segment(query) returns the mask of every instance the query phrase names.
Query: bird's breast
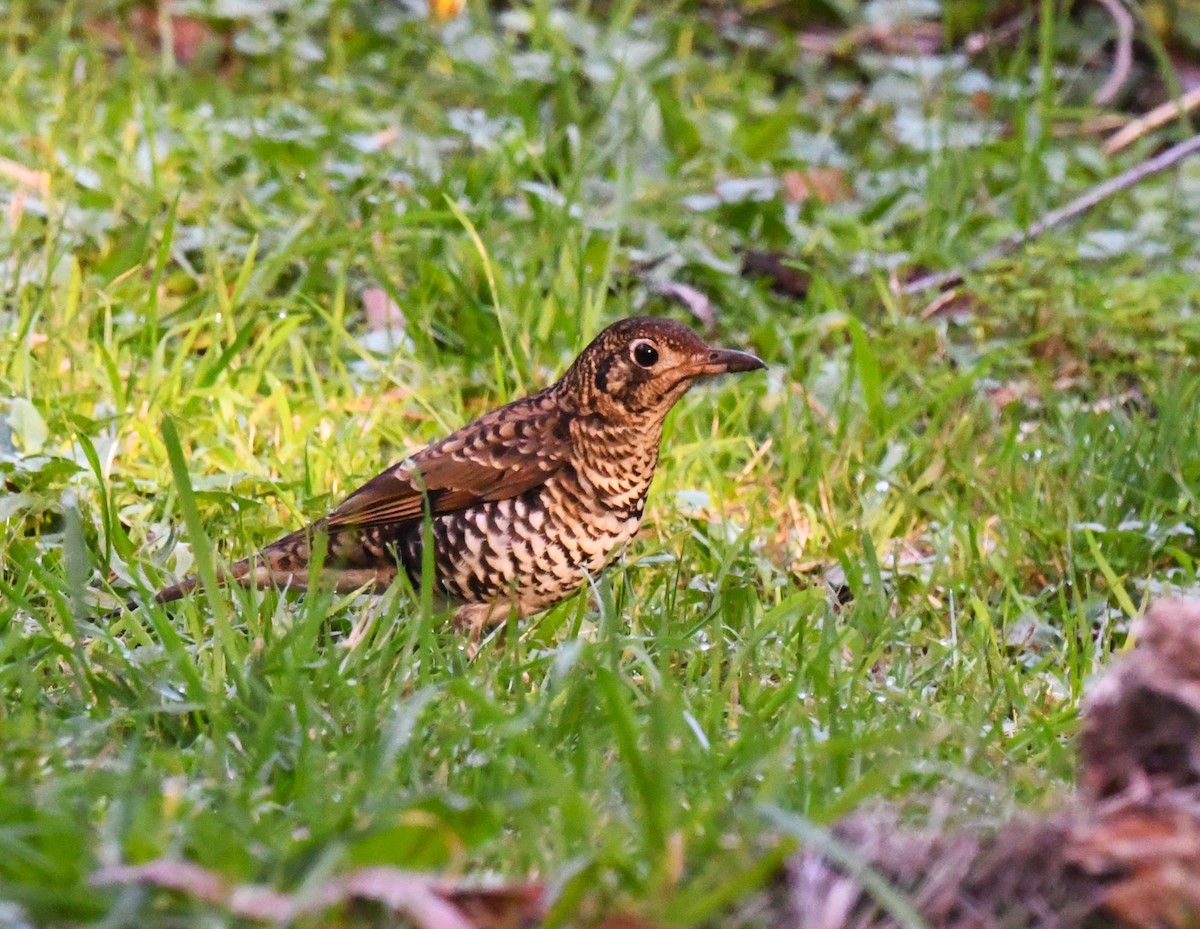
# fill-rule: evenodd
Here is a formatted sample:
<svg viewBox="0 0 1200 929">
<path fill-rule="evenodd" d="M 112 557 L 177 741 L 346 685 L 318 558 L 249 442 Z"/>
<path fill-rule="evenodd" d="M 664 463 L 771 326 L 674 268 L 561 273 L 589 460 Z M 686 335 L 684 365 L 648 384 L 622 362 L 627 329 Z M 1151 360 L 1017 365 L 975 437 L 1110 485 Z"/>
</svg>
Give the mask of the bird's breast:
<svg viewBox="0 0 1200 929">
<path fill-rule="evenodd" d="M 654 475 L 658 460 L 661 428 L 627 430 L 608 426 L 580 428 L 573 433 L 573 453 L 567 468 L 596 508 L 621 512 L 636 506 L 639 511 Z"/>
<path fill-rule="evenodd" d="M 512 498 L 487 502 L 434 520 L 439 580 L 443 589 L 453 599 L 469 603 L 514 597 L 522 614 L 532 613 L 576 591 L 588 578 L 597 576 L 615 553 L 635 535 L 641 520 L 645 501 L 657 461 L 657 445 L 608 443 L 572 456 L 542 484 Z"/>
</svg>

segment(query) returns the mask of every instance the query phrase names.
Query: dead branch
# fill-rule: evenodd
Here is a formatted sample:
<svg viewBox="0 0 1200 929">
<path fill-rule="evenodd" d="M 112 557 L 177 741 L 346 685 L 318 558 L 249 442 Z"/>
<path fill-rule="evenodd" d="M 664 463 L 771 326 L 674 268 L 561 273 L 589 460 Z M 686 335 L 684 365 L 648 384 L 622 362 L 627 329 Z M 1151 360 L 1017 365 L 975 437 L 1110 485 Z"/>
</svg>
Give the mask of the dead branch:
<svg viewBox="0 0 1200 929">
<path fill-rule="evenodd" d="M 1147 179 L 1172 167 L 1200 150 L 1200 135 L 1196 135 L 1161 152 L 1114 177 L 1101 182 L 1061 208 L 1051 211 L 1022 231 L 1010 235 L 960 269 L 922 276 L 897 287 L 897 293 L 912 295 L 935 289 L 941 290 L 961 284 L 968 273 L 976 272 L 991 263 L 1008 255 L 1048 232 L 1073 220 L 1121 192 Z"/>
<path fill-rule="evenodd" d="M 1133 43 L 1135 24 L 1133 18 L 1120 0 L 1096 0 L 1113 19 L 1117 34 L 1117 41 L 1111 72 L 1105 82 L 1094 94 L 1093 101 L 1097 106 L 1106 106 L 1113 101 L 1128 79 L 1133 64 Z"/>
<path fill-rule="evenodd" d="M 1182 94 L 1179 98 L 1167 101 L 1152 109 L 1143 116 L 1129 122 L 1105 141 L 1102 149 L 1105 154 L 1112 155 L 1124 149 L 1139 139 L 1176 119 L 1182 115 L 1189 114 L 1200 106 L 1200 87 L 1196 87 Z"/>
</svg>

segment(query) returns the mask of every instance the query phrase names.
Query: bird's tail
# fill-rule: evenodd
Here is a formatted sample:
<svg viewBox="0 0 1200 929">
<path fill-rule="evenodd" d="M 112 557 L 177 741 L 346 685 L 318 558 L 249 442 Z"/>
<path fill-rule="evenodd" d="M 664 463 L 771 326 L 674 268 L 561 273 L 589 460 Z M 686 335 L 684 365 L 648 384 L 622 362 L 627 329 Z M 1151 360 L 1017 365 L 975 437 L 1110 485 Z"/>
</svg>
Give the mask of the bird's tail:
<svg viewBox="0 0 1200 929">
<path fill-rule="evenodd" d="M 394 581 L 397 571 L 395 567 L 371 562 L 364 564 L 354 562 L 352 549 L 348 550 L 341 538 L 326 543 L 332 550 L 318 578 L 313 576 L 314 570 L 310 562 L 314 545 L 315 534 L 323 529 L 322 523 L 318 522 L 295 532 L 273 543 L 249 558 L 241 560 L 218 572 L 217 579 L 222 586 L 238 585 L 243 586 L 286 588 L 292 590 L 306 590 L 319 579 L 336 592 L 343 593 L 365 590 L 380 592 Z M 193 574 L 158 590 L 153 597 L 155 602 L 166 603 L 182 599 L 193 592 L 201 584 L 198 576 Z M 131 600 L 124 608 L 133 611 L 141 604 Z M 105 616 L 112 617 L 123 612 L 118 608 Z"/>
<path fill-rule="evenodd" d="M 311 547 L 312 527 L 307 527 L 278 540 L 249 558 L 239 560 L 227 568 L 219 570 L 217 576 L 218 583 L 223 586 L 230 585 L 303 589 L 308 586 L 308 565 Z M 193 592 L 200 584 L 199 576 L 192 574 L 157 591 L 154 597 L 155 601 L 161 603 L 176 601 Z"/>
<path fill-rule="evenodd" d="M 306 588 L 308 584 L 307 564 L 311 529 L 306 528 L 298 531 L 276 542 L 249 558 L 243 559 L 217 572 L 217 581 L 222 586 L 238 585 L 242 586 Z M 182 599 L 195 591 L 201 584 L 198 574 L 190 574 L 177 582 L 163 587 L 154 593 L 153 602 L 168 603 Z M 122 607 L 110 611 L 103 617 L 110 620 L 125 611 L 135 611 L 141 604 L 139 600 L 131 599 Z"/>
<path fill-rule="evenodd" d="M 192 574 L 185 577 L 178 582 L 159 589 L 154 596 L 155 602 L 164 603 L 179 600 L 193 592 L 201 584 L 198 575 Z M 217 578 L 219 584 L 226 587 L 230 584 L 247 584 L 258 581 L 250 577 L 254 572 L 251 559 L 242 559 L 226 569 L 218 571 Z M 260 556 L 255 556 L 254 561 L 258 560 Z"/>
<path fill-rule="evenodd" d="M 153 597 L 154 602 L 165 603 L 179 600 L 191 593 L 200 585 L 199 575 L 192 574 L 185 577 L 178 582 L 164 587 L 156 591 Z M 243 559 L 224 571 L 218 573 L 218 583 L 225 585 L 231 583 L 245 583 L 249 581 L 250 559 Z M 143 603 L 137 599 L 131 598 L 122 606 L 109 610 L 100 617 L 105 620 L 112 620 L 127 612 L 132 612 L 138 609 Z"/>
</svg>

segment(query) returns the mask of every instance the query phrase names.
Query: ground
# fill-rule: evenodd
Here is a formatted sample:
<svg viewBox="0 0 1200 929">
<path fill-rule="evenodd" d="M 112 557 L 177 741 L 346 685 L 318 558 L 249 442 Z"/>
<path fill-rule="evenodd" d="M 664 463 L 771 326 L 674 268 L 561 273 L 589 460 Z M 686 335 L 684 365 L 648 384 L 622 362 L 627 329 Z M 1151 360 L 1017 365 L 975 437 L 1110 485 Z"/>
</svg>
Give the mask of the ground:
<svg viewBox="0 0 1200 929">
<path fill-rule="evenodd" d="M 97 867 L 173 856 L 230 878 L 294 889 L 362 864 L 550 881 L 558 916 L 615 903 L 671 924 L 710 922 L 767 875 L 789 846 L 778 809 L 820 826 L 871 800 L 945 788 L 995 814 L 1057 795 L 1072 783 L 1077 707 L 1089 677 L 1125 644 L 1129 621 L 1155 594 L 1194 586 L 1197 549 L 1200 159 L 1145 184 L 975 274 L 952 300 L 896 292 L 918 270 L 948 270 L 1168 141 L 1171 127 L 1114 156 L 1103 154 L 1091 92 L 1106 76 L 1104 24 L 1046 3 L 1008 38 L 967 56 L 961 35 L 855 32 L 888 3 L 816 8 L 797 23 L 709 3 L 472 5 L 444 25 L 406 2 L 175 4 L 180 16 L 98 2 L 2 4 L 6 70 L 0 99 L 0 479 L 0 893 L 14 922 L 216 926 L 229 917 L 174 898 L 89 887 Z M 486 640 L 474 660 L 442 617 L 398 591 L 379 599 L 208 590 L 185 603 L 104 619 L 103 610 L 212 558 L 238 557 L 319 514 L 386 464 L 492 407 L 549 382 L 605 323 L 638 312 L 676 315 L 722 344 L 756 351 L 771 370 L 695 390 L 674 413 L 641 536 L 591 591 Z M 782 253 L 803 288 L 741 273 L 766 253 Z"/>
</svg>

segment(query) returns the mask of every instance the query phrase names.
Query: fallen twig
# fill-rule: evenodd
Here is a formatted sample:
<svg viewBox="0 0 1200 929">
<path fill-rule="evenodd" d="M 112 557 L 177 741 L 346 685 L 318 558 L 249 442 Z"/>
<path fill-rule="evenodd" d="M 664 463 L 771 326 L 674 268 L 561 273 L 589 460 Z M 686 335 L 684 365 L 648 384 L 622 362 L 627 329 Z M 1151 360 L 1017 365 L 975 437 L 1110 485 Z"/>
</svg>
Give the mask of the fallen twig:
<svg viewBox="0 0 1200 929">
<path fill-rule="evenodd" d="M 1069 222 L 1117 194 L 1156 174 L 1168 169 L 1200 150 L 1200 135 L 1196 135 L 1163 151 L 1151 158 L 1110 179 L 1101 182 L 1064 206 L 1046 214 L 1026 229 L 1008 236 L 960 269 L 923 276 L 896 287 L 896 293 L 912 295 L 935 289 L 943 289 L 961 284 L 966 274 L 976 271 L 992 262 L 1009 254 L 1053 229 Z"/>
<path fill-rule="evenodd" d="M 536 925 L 545 914 L 545 891 L 539 884 L 515 884 L 491 888 L 461 887 L 446 879 L 384 867 L 363 868 L 329 879 L 304 894 L 289 894 L 263 885 L 232 884 L 216 873 L 189 862 L 163 859 L 142 864 L 106 867 L 92 875 L 91 882 L 96 887 L 120 887 L 136 884 L 169 890 L 202 902 L 243 920 L 288 925 L 301 917 L 314 915 L 357 900 L 373 901 L 404 917 L 418 929 L 504 929 L 511 926 Z"/>
<path fill-rule="evenodd" d="M 48 171 L 32 169 L 8 158 L 0 157 L 0 177 L 11 179 L 20 187 L 26 188 L 42 195 L 48 193 L 50 186 L 50 175 Z"/>
<path fill-rule="evenodd" d="M 1105 154 L 1112 155 L 1127 147 L 1137 140 L 1176 119 L 1182 114 L 1187 114 L 1200 107 L 1200 86 L 1183 93 L 1180 97 L 1167 101 L 1151 110 L 1143 116 L 1129 122 L 1105 141 L 1102 149 Z"/>
<path fill-rule="evenodd" d="M 1111 103 L 1128 79 L 1132 67 L 1133 53 L 1134 22 L 1133 18 L 1120 0 L 1096 0 L 1113 19 L 1117 34 L 1117 42 L 1112 69 L 1106 81 L 1094 94 L 1093 101 L 1097 106 L 1105 106 Z"/>
</svg>

